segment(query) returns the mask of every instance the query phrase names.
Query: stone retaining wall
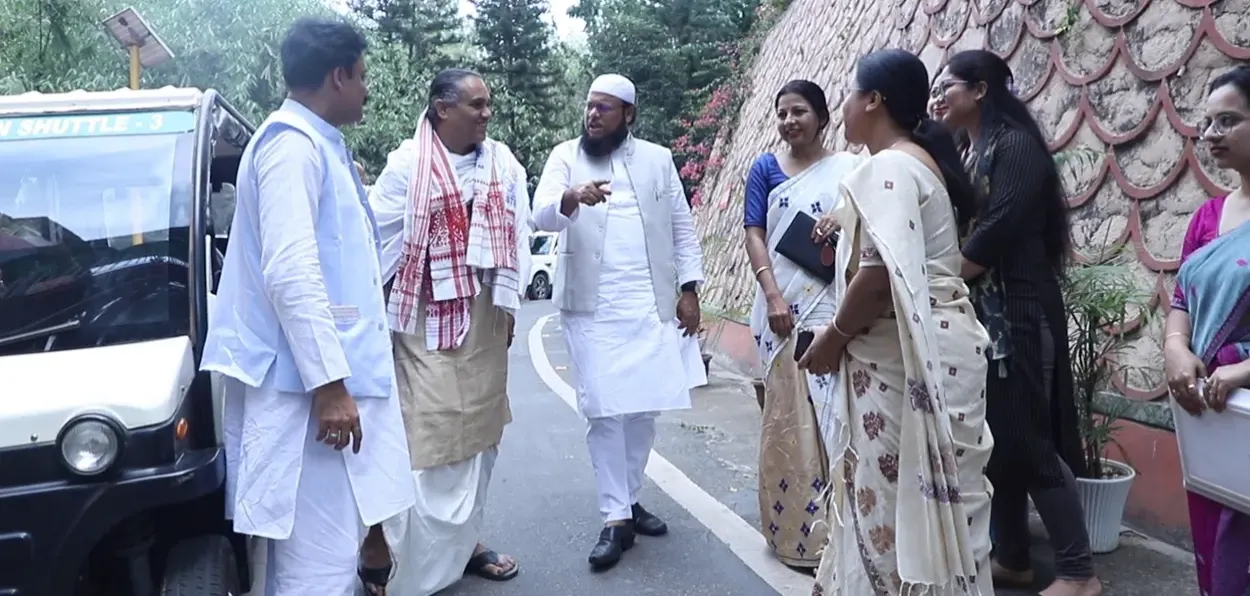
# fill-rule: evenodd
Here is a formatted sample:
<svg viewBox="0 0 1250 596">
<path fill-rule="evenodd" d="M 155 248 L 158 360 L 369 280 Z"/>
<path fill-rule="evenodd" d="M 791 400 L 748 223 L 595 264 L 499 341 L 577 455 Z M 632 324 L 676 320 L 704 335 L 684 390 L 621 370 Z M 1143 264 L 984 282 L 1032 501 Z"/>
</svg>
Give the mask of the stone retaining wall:
<svg viewBox="0 0 1250 596">
<path fill-rule="evenodd" d="M 780 149 L 772 112 L 775 91 L 789 79 L 808 78 L 824 86 L 834 112 L 827 141 L 831 147 L 845 148 L 839 108 L 857 57 L 876 48 L 901 47 L 919 54 L 934 74 L 950 53 L 969 48 L 988 48 L 1009 58 L 1020 94 L 1034 111 L 1054 151 L 1067 151 L 1062 170 L 1073 211 L 1073 231 L 1080 253 L 1093 254 L 1107 244 L 1126 243 L 1142 286 L 1155 292 L 1158 303 L 1165 308 L 1189 214 L 1208 197 L 1225 192 L 1234 179 L 1213 167 L 1204 150 L 1195 149 L 1196 126 L 1209 80 L 1239 60 L 1250 59 L 1250 0 L 947 0 L 919 1 L 794 0 L 767 38 L 749 79 L 753 92 L 744 100 L 731 143 L 721 147 L 726 166 L 702 186 L 703 203 L 695 211 L 700 232 L 716 250 L 707 250 L 707 268 L 712 282 L 706 297 L 715 305 L 741 314 L 748 310 L 755 290 L 741 241 L 743 190 L 748 167 L 760 152 Z M 1126 357 L 1144 373 L 1119 389 L 1133 399 L 1152 400 L 1163 395 L 1161 367 L 1161 316 L 1144 317 L 1142 331 Z"/>
<path fill-rule="evenodd" d="M 1142 373 L 1116 389 L 1138 404 L 1120 439 L 1130 461 L 1142 472 L 1130 498 L 1129 519 L 1183 543 L 1187 521 L 1175 441 L 1159 428 L 1171 428 L 1171 414 L 1165 404 L 1161 354 L 1161 327 L 1189 215 L 1208 197 L 1226 192 L 1235 179 L 1213 167 L 1205 151 L 1195 146 L 1196 129 L 1209 80 L 1239 61 L 1250 59 L 1250 0 L 817 0 L 794 0 L 762 45 L 761 53 L 748 78 L 752 91 L 743 104 L 731 142 L 719 145 L 726 166 L 701 186 L 703 202 L 696 210 L 697 227 L 704 238 L 709 285 L 705 298 L 715 307 L 742 315 L 749 309 L 755 291 L 742 240 L 743 189 L 748 168 L 759 153 L 781 148 L 773 117 L 774 94 L 788 79 L 807 78 L 825 87 L 834 114 L 826 142 L 833 148 L 845 149 L 839 107 L 857 57 L 874 49 L 897 46 L 919 54 L 934 75 L 950 53 L 984 47 L 1008 58 L 1020 93 L 1034 112 L 1054 151 L 1066 153 L 1061 170 L 1073 212 L 1073 231 L 1079 253 L 1091 256 L 1109 244 L 1124 243 L 1142 287 L 1156 294 L 1154 309 L 1142 318 L 1126 360 Z M 751 334 L 737 325 L 723 332 L 719 350 L 753 370 Z"/>
</svg>

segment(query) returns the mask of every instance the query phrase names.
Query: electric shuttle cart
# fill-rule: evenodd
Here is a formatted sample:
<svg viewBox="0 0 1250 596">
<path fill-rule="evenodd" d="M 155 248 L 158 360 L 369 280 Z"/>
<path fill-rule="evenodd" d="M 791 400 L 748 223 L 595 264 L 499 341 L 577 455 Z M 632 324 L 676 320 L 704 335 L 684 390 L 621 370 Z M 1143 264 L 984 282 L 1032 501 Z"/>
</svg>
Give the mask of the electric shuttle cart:
<svg viewBox="0 0 1250 596">
<path fill-rule="evenodd" d="M 254 129 L 215 91 L 168 88 L 156 90 L 0 96 L 0 596 L 240 595 L 251 587 L 245 543 L 223 518 L 225 462 L 220 433 L 220 397 L 209 374 L 197 371 L 234 205 L 233 186 L 241 153 Z"/>
</svg>

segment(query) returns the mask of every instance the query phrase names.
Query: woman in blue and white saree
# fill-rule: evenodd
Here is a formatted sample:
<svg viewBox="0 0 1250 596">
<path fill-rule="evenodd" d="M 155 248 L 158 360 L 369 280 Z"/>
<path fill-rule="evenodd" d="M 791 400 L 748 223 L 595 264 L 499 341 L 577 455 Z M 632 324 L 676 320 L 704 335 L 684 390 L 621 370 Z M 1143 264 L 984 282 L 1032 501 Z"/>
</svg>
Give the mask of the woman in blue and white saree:
<svg viewBox="0 0 1250 596">
<path fill-rule="evenodd" d="M 833 385 L 831 377 L 810 375 L 798 370 L 794 355 L 795 340 L 801 330 L 826 326 L 832 319 L 837 303 L 833 287 L 777 253 L 775 246 L 800 212 L 816 220 L 836 207 L 838 182 L 863 159 L 855 155 L 826 151 L 821 141 L 830 117 L 825 95 L 818 85 L 798 79 L 785 84 L 775 100 L 778 131 L 788 147 L 785 152 L 761 154 L 748 174 L 745 203 L 746 247 L 758 288 L 750 322 L 763 367 L 765 388 L 759 468 L 759 493 L 762 533 L 779 560 L 793 567 L 811 570 L 817 566 L 827 537 L 822 496 L 828 483 L 828 445 L 837 443 L 821 433 L 834 427 L 829 397 Z"/>
</svg>

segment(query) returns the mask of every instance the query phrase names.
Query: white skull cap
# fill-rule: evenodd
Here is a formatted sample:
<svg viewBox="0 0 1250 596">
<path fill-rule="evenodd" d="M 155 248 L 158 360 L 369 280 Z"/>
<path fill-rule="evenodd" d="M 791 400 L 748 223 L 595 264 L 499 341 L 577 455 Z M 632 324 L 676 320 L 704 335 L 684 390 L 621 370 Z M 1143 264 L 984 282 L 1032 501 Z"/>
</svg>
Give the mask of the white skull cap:
<svg viewBox="0 0 1250 596">
<path fill-rule="evenodd" d="M 589 93 L 603 93 L 617 98 L 628 104 L 636 104 L 636 92 L 634 84 L 627 78 L 618 74 L 606 74 L 598 77 L 594 80 L 590 87 Z"/>
</svg>

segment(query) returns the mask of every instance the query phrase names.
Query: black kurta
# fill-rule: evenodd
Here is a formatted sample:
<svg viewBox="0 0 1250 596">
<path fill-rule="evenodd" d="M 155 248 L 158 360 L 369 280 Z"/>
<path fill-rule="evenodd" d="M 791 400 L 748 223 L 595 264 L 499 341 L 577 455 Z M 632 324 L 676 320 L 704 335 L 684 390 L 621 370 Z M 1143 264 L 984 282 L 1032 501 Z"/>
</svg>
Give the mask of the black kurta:
<svg viewBox="0 0 1250 596">
<path fill-rule="evenodd" d="M 989 171 L 989 193 L 983 199 L 976 226 L 962 250 L 967 260 L 994 270 L 1001 280 L 1010 349 L 1005 377 L 999 374 L 999 366 L 991 364 L 987 385 L 987 421 L 996 441 L 987 472 L 992 482 L 1023 481 L 1030 490 L 1062 486 L 1064 477 L 1056 453 L 1060 454 L 1077 476 L 1085 470 L 1079 440 L 1067 332 L 1067 321 L 1059 278 L 1046 257 L 1043 236 L 1048 202 L 1054 200 L 1044 195 L 1048 186 L 1046 163 L 1053 158 L 1046 149 L 1021 130 L 1006 129 L 994 136 Z M 1055 353 L 1050 396 L 1045 391 L 1041 335 L 1044 322 L 1052 337 Z"/>
</svg>

